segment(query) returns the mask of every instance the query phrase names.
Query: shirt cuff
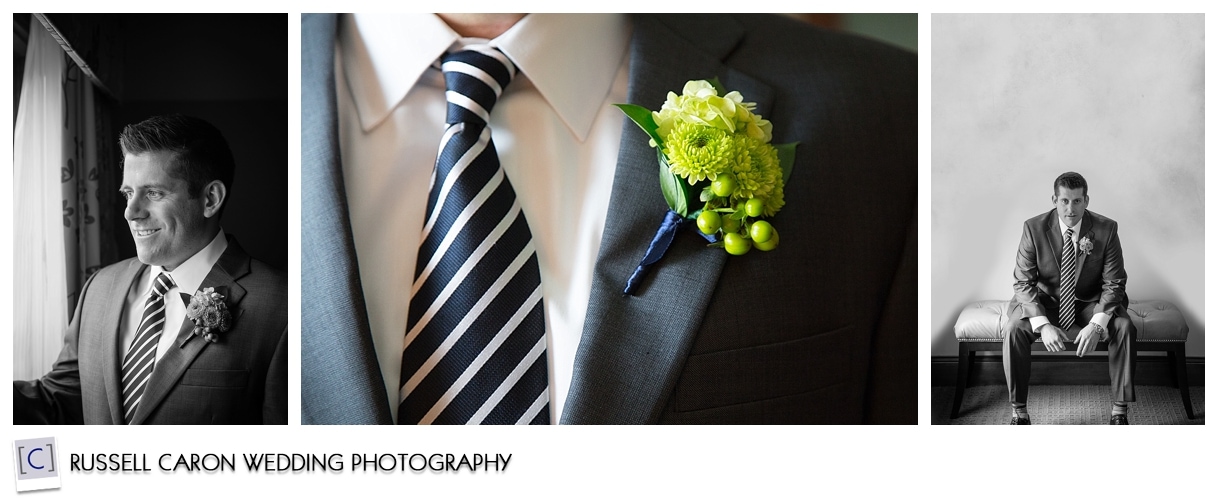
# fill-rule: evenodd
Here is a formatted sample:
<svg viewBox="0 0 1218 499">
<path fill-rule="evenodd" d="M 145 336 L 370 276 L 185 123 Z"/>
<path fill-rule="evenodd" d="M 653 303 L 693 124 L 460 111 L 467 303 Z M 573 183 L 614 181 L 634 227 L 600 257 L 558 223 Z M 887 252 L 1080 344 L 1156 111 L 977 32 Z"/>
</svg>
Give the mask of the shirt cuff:
<svg viewBox="0 0 1218 499">
<path fill-rule="evenodd" d="M 1107 313 L 1098 312 L 1091 318 L 1090 322 L 1098 325 L 1106 329 L 1110 320 L 1110 317 Z"/>
<path fill-rule="evenodd" d="M 1104 341 L 1108 340 L 1107 328 L 1111 317 L 1108 314 L 1100 312 L 1095 314 L 1090 321 L 1090 323 L 1095 324 L 1099 327 L 1102 332 L 1100 339 Z"/>
<path fill-rule="evenodd" d="M 1042 326 L 1049 323 L 1047 316 L 1036 316 L 1029 319 L 1032 330 L 1035 332 Z"/>
</svg>

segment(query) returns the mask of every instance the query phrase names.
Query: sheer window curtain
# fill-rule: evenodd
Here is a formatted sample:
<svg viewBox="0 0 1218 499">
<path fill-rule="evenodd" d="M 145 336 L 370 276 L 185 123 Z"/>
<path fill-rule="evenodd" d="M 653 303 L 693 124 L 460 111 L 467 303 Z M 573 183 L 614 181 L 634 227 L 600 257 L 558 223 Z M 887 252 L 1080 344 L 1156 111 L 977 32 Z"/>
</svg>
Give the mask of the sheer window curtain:
<svg viewBox="0 0 1218 499">
<path fill-rule="evenodd" d="M 14 319 L 13 353 L 14 379 L 34 379 L 48 372 L 58 354 L 81 285 L 101 264 L 98 213 L 98 124 L 105 121 L 96 110 L 93 86 L 46 28 L 35 18 L 31 18 L 27 54 L 14 137 Z"/>
</svg>

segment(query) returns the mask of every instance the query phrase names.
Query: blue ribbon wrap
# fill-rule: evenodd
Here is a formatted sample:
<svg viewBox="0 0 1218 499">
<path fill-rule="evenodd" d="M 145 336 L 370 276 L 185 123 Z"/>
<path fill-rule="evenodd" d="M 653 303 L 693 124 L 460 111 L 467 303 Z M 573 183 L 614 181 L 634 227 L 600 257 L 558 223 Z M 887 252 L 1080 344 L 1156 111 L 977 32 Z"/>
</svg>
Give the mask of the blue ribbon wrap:
<svg viewBox="0 0 1218 499">
<path fill-rule="evenodd" d="M 679 230 L 690 221 L 670 209 L 665 215 L 642 260 L 630 277 L 623 292 L 627 295 L 634 295 L 642 281 L 646 276 L 651 266 L 663 258 Z M 711 243 L 717 242 L 717 238 L 714 234 L 708 235 L 698 231 L 701 236 Z"/>
</svg>

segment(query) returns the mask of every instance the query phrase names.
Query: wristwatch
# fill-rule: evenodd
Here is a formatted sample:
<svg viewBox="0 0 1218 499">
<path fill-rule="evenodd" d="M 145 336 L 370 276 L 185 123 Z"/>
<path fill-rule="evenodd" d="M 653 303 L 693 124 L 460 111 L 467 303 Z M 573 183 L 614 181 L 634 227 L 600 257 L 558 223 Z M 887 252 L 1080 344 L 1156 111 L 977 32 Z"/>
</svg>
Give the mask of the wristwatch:
<svg viewBox="0 0 1218 499">
<path fill-rule="evenodd" d="M 1108 337 L 1106 329 L 1104 326 L 1094 322 L 1089 323 L 1094 327 L 1095 331 L 1101 336 L 1099 336 L 1102 341 L 1107 341 Z"/>
</svg>

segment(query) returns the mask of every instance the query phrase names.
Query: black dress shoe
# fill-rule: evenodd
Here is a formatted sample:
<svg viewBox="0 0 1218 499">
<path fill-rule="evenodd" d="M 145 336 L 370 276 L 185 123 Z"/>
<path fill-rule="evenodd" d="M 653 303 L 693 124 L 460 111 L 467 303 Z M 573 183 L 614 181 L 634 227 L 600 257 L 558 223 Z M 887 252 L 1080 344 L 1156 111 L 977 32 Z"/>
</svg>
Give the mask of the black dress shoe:
<svg viewBox="0 0 1218 499">
<path fill-rule="evenodd" d="M 1010 425 L 1031 425 L 1030 418 L 1024 418 L 1012 417 Z"/>
<path fill-rule="evenodd" d="M 1110 419 L 1110 425 L 1129 425 L 1129 423 L 1127 415 L 1113 415 Z"/>
</svg>

